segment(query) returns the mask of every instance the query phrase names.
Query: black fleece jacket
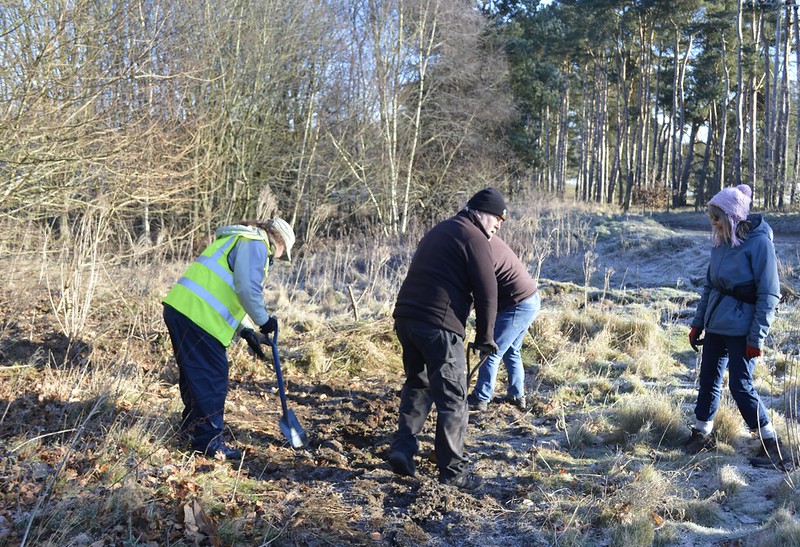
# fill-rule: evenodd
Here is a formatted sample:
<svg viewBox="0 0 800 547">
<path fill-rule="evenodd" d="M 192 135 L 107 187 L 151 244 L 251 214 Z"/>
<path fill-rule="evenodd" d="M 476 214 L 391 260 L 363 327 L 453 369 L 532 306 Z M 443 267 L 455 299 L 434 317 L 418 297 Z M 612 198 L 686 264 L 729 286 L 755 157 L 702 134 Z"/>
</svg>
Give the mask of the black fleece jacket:
<svg viewBox="0 0 800 547">
<path fill-rule="evenodd" d="M 425 322 L 465 337 L 465 326 L 473 304 L 476 312 L 476 344 L 487 344 L 493 341 L 493 334 L 497 308 L 497 281 L 495 275 L 491 246 L 486 233 L 472 212 L 462 211 L 456 215 L 436 225 L 422 238 L 412 260 L 407 276 L 400 289 L 393 314 L 393 318 L 407 318 Z"/>
</svg>

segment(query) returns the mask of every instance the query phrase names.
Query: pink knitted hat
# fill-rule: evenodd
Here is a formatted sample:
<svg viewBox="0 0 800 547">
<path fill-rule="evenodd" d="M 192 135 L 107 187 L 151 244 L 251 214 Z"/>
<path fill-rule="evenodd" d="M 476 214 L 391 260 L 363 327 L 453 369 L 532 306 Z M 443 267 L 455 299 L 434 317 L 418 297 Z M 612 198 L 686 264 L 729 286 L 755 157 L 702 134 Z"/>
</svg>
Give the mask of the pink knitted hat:
<svg viewBox="0 0 800 547">
<path fill-rule="evenodd" d="M 747 185 L 741 184 L 737 186 L 725 188 L 716 194 L 708 203 L 717 207 L 726 213 L 731 229 L 731 246 L 739 246 L 740 242 L 736 237 L 736 233 L 739 223 L 745 220 L 749 215 L 752 198 L 752 189 Z M 714 244 L 718 246 L 721 242 L 715 238 Z"/>
</svg>

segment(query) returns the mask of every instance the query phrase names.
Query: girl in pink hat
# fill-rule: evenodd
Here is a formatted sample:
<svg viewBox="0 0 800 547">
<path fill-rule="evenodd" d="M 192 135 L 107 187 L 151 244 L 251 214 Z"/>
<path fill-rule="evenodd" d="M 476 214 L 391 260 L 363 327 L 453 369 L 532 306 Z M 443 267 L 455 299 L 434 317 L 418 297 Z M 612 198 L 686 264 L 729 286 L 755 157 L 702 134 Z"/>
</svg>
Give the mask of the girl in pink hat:
<svg viewBox="0 0 800 547">
<path fill-rule="evenodd" d="M 714 447 L 713 428 L 714 418 L 719 405 L 724 371 L 728 369 L 731 394 L 752 435 L 757 438 L 762 449 L 761 456 L 750 459 L 753 466 L 786 469 L 789 464 L 781 455 L 776 432 L 754 386 L 755 358 L 760 355 L 780 298 L 780 288 L 771 228 L 760 214 L 750 214 L 752 191 L 746 184 L 722 189 L 708 203 L 708 213 L 711 224 L 712 245 L 704 290 L 691 325 L 689 339 L 691 347 L 697 352 L 700 344 L 704 345 L 699 378 L 699 387 L 695 410 L 696 423 L 683 449 L 692 454 Z M 699 339 L 705 330 L 705 339 Z"/>
</svg>

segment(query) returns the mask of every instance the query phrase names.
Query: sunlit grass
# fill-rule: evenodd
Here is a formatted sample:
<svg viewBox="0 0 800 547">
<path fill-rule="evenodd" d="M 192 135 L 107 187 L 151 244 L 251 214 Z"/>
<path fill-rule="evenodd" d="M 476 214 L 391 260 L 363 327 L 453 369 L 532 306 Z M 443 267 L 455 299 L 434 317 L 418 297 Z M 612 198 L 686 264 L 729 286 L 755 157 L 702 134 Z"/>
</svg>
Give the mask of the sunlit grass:
<svg viewBox="0 0 800 547">
<path fill-rule="evenodd" d="M 423 464 L 422 477 L 404 482 L 386 479 L 382 455 L 393 431 L 376 424 L 374 436 L 358 447 L 346 438 L 346 411 L 318 412 L 315 405 L 328 397 L 346 403 L 360 387 L 358 377 L 391 377 L 400 387 L 402 352 L 393 331 L 391 311 L 412 250 L 407 242 L 387 238 L 369 242 L 343 239 L 299 255 L 294 264 L 277 263 L 267 280 L 267 307 L 280 317 L 280 358 L 289 381 L 304 388 L 292 393 L 302 402 L 309 431 L 335 421 L 339 427 L 308 450 L 277 459 L 286 448 L 268 441 L 280 413 L 276 398 L 259 390 L 275 381 L 269 350 L 267 362 L 257 361 L 240 340 L 228 349 L 234 390 L 226 409 L 248 450 L 244 464 L 200 460 L 174 438 L 182 404 L 176 384 L 178 376 L 159 301 L 187 265 L 163 260 L 137 267 L 108 267 L 108 286 L 99 289 L 85 331 L 93 335 L 78 352 L 29 353 L 0 376 L 9 413 L 26 411 L 48 427 L 27 431 L 8 414 L 1 425 L 15 428 L 4 440 L 9 455 L 4 476 L 23 478 L 41 489 L 30 493 L 49 517 L 32 519 L 30 539 L 43 546 L 103 540 L 105 530 L 146 529 L 155 522 L 163 535 L 126 537 L 128 544 L 188 544 L 195 541 L 174 528 L 196 500 L 219 539 L 226 544 L 389 542 L 423 544 L 435 541 L 426 520 L 391 521 L 392 502 L 403 496 L 439 495 Z M 579 279 L 542 283 L 543 309 L 523 343 L 527 385 L 541 407 L 526 414 L 500 405 L 490 418 L 496 437 L 481 440 L 515 467 L 512 488 L 492 473 L 492 461 L 480 462 L 490 486 L 485 494 L 452 498 L 480 505 L 501 504 L 489 520 L 525 524 L 543 544 L 593 545 L 599 537 L 618 545 L 674 544 L 681 535 L 673 523 L 719 526 L 735 497 L 746 496 L 753 483 L 738 467 L 752 443 L 725 386 L 714 429 L 720 448 L 709 455 L 689 456 L 679 450 L 694 420 L 692 412 L 697 393 L 689 372 L 695 354 L 688 348 L 686 319 L 677 316 L 687 306 L 684 290 L 643 292 L 622 286 L 630 279 L 599 266 L 590 287 L 581 286 L 581 259 L 592 246 L 592 225 L 599 217 L 555 207 L 536 217 L 523 217 L 507 237 L 530 267 L 560 264 Z M 772 344 L 756 369 L 757 383 L 782 438 L 791 441 L 796 362 L 788 350 L 796 333 L 796 316 L 786 312 L 775 321 Z M 364 477 L 326 475 L 344 470 L 324 458 L 320 445 L 351 457 L 357 472 L 370 473 L 369 492 L 355 488 Z M 762 540 L 791 544 L 796 533 L 794 517 L 777 512 L 771 522 L 774 530 Z M 796 488 L 776 474 L 770 496 L 787 507 L 800 505 Z M 48 309 L 28 315 L 20 332 L 41 332 Z M 45 495 L 46 477 L 63 463 L 64 471 Z M 652 252 L 675 249 L 643 240 L 633 243 Z M 710 491 L 692 480 L 699 474 L 712 477 Z M 606 232 L 613 238 L 626 227 L 619 221 Z M 330 395 L 325 391 L 331 384 L 348 387 Z M 485 521 L 463 524 L 480 532 Z M 412 507 L 427 518 L 422 501 Z M 282 480 L 270 480 L 270 472 L 281 474 Z M 15 292 L 24 278 L 15 275 Z M 481 435 L 471 423 L 468 434 Z M 377 513 L 363 516 L 365 506 Z"/>
<path fill-rule="evenodd" d="M 640 395 L 630 395 L 622 397 L 615 406 L 618 431 L 611 436 L 619 442 L 629 442 L 633 437 L 640 443 L 643 436 L 649 444 L 660 445 L 664 443 L 675 445 L 686 436 L 686 430 L 683 424 L 683 414 L 681 408 L 664 393 L 653 393 Z"/>
</svg>

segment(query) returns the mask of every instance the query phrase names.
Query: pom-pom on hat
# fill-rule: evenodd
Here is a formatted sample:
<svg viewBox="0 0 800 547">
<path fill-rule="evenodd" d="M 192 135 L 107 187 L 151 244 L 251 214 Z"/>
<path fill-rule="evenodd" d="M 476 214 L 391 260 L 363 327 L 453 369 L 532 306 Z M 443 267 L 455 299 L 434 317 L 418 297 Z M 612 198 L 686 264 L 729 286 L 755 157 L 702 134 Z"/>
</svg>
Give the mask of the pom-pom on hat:
<svg viewBox="0 0 800 547">
<path fill-rule="evenodd" d="M 467 205 L 468 209 L 482 211 L 499 217 L 503 220 L 506 220 L 507 210 L 505 201 L 503 196 L 496 188 L 489 187 L 478 192 L 468 201 Z"/>
<path fill-rule="evenodd" d="M 737 229 L 740 222 L 746 220 L 750 212 L 750 207 L 752 200 L 752 190 L 747 184 L 741 184 L 735 187 L 724 188 L 709 200 L 708 204 L 716 206 L 726 214 L 731 228 L 731 246 L 737 246 L 740 242 L 736 236 Z"/>
</svg>

